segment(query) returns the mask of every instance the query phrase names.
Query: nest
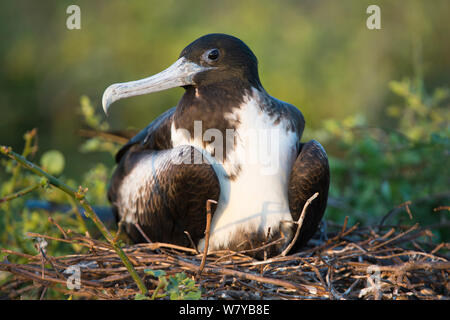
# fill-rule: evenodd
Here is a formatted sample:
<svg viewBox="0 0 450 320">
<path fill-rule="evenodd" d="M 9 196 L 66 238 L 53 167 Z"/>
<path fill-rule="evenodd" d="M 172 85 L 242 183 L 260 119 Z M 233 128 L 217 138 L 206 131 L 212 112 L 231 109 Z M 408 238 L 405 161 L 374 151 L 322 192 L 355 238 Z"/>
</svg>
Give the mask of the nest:
<svg viewBox="0 0 450 320">
<path fill-rule="evenodd" d="M 448 257 L 449 243 L 434 244 L 430 241 L 431 231 L 418 226 L 372 228 L 355 226 L 347 227 L 347 219 L 342 227 L 327 222 L 328 232 L 321 232 L 318 238 L 313 238 L 302 251 L 285 256 L 281 255 L 263 260 L 257 260 L 248 256 L 249 250 L 240 252 L 224 251 L 209 252 L 206 256 L 192 249 L 164 243 L 149 243 L 126 246 L 123 249 L 148 288 L 150 296 L 169 300 L 169 295 L 154 295 L 155 291 L 161 290 L 160 281 L 155 273 L 147 270 L 157 270 L 163 273 L 167 278 L 182 273 L 188 278 L 195 280 L 195 287 L 201 291 L 201 299 L 450 299 L 450 286 L 448 279 L 450 264 Z M 88 247 L 88 253 L 52 257 L 42 249 L 38 255 L 30 255 L 2 248 L 3 255 L 25 257 L 28 263 L 16 264 L 5 258 L 0 264 L 0 270 L 14 274 L 8 282 L 0 286 L 0 297 L 16 300 L 31 289 L 42 288 L 41 298 L 45 298 L 47 287 L 72 296 L 93 299 L 135 299 L 140 292 L 127 270 L 110 244 L 90 237 L 68 232 L 58 226 L 62 234 L 61 239 L 37 233 L 30 236 L 49 241 L 61 241 Z M 75 288 L 68 286 L 72 274 L 66 271 L 75 267 L 79 269 L 80 281 Z M 265 250 L 272 244 L 268 244 L 250 251 Z"/>
</svg>

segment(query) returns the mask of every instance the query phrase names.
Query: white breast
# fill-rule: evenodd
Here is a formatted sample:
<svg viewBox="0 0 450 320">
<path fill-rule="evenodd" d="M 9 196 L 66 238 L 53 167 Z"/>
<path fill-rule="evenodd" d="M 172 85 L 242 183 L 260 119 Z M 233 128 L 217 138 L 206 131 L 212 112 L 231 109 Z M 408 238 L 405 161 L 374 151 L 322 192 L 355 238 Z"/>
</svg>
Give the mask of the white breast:
<svg viewBox="0 0 450 320">
<path fill-rule="evenodd" d="M 282 122 L 274 125 L 274 120 L 257 105 L 261 102 L 258 91 L 254 90 L 253 95 L 248 97 L 242 105 L 234 110 L 232 114 L 225 114 L 226 118 L 231 121 L 239 120 L 235 134 L 236 142 L 235 147 L 230 149 L 225 160 L 219 158 L 214 168 L 219 178 L 221 190 L 218 206 L 214 214 L 211 224 L 210 249 L 213 250 L 226 247 L 239 232 L 251 233 L 273 231 L 278 229 L 282 220 L 291 221 L 287 192 L 289 175 L 297 153 L 297 136 L 294 132 L 286 130 L 286 125 Z M 172 125 L 172 138 L 173 146 L 187 144 L 202 148 L 201 137 L 189 138 L 185 131 L 178 130 Z M 232 181 L 227 177 L 235 173 L 236 177 Z M 199 249 L 203 249 L 204 242 L 200 240 Z M 289 233 L 288 229 L 283 232 Z"/>
</svg>

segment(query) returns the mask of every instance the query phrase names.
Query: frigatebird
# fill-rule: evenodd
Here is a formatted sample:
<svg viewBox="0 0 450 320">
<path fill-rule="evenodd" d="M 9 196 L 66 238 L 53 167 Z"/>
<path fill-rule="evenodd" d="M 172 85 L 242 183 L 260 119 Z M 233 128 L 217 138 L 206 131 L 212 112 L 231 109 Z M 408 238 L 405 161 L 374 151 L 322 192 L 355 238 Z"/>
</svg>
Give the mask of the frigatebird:
<svg viewBox="0 0 450 320">
<path fill-rule="evenodd" d="M 315 193 L 319 194 L 307 209 L 298 237 L 292 250 L 300 249 L 314 235 L 325 211 L 329 186 L 329 168 L 327 155 L 320 143 L 314 140 L 304 143 L 300 142 L 305 125 L 304 117 L 298 108 L 269 95 L 260 83 L 257 58 L 247 45 L 238 38 L 224 34 L 208 34 L 194 41 L 182 50 L 178 60 L 162 72 L 141 80 L 112 84 L 103 93 L 103 108 L 106 114 L 111 104 L 120 99 L 183 86 L 185 91 L 177 106 L 169 109 L 154 120 L 120 149 L 116 156 L 117 166 L 111 180 L 108 196 L 116 216 L 133 242 L 155 241 L 187 246 L 194 244 L 200 251 L 204 249 L 206 220 L 205 205 L 208 199 L 215 200 L 210 228 L 209 250 L 229 249 L 238 251 L 254 248 L 273 241 L 269 255 L 277 254 L 292 241 L 297 228 L 296 223 L 307 200 Z"/>
</svg>

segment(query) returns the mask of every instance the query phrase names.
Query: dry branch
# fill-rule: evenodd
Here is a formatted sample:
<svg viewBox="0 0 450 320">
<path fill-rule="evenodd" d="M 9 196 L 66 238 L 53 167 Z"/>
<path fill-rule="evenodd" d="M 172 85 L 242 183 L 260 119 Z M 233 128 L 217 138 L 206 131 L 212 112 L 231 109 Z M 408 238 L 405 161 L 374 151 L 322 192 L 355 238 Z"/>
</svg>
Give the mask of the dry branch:
<svg viewBox="0 0 450 320">
<path fill-rule="evenodd" d="M 299 219 L 296 223 L 297 223 L 297 227 L 296 232 L 291 242 L 290 243 L 283 251 L 280 255 L 285 256 L 292 248 L 296 242 L 300 232 L 300 230 L 302 226 L 306 212 L 307 209 L 310 204 L 319 194 L 317 191 L 316 193 L 309 198 L 306 202 L 303 208 L 300 216 Z"/>
<path fill-rule="evenodd" d="M 426 252 L 414 249 L 412 242 L 422 238 L 428 239 L 418 226 L 373 232 L 368 228 L 346 225 L 329 228 L 328 240 L 323 242 L 313 238 L 312 244 L 299 252 L 258 261 L 242 252 L 235 252 L 227 250 L 198 253 L 193 249 L 162 243 L 145 243 L 124 247 L 123 250 L 134 264 L 134 268 L 148 288 L 150 294 L 161 291 L 155 278 L 143 272 L 147 269 L 164 270 L 169 277 L 183 271 L 201 286 L 204 299 L 392 299 L 450 299 L 448 244 L 421 243 L 421 247 L 428 248 Z M 34 237 L 40 237 L 50 241 L 72 242 L 90 249 L 89 253 L 54 257 L 46 252 L 45 277 L 41 277 L 42 265 L 41 255 L 31 255 L 5 249 L 0 250 L 9 260 L 19 257 L 28 261 L 22 264 L 6 261 L 0 262 L 0 270 L 9 272 L 15 275 L 0 288 L 0 295 L 15 299 L 37 286 L 44 287 L 82 298 L 97 299 L 133 299 L 139 291 L 111 244 L 73 233 L 66 233 L 67 238 L 51 237 L 34 233 Z M 69 275 L 63 271 L 74 265 L 81 266 L 81 288 L 77 290 L 68 290 L 64 281 Z M 407 238 L 415 232 L 421 237 Z M 201 278 L 197 276 L 201 269 Z M 40 292 L 36 299 L 42 297 Z"/>
</svg>

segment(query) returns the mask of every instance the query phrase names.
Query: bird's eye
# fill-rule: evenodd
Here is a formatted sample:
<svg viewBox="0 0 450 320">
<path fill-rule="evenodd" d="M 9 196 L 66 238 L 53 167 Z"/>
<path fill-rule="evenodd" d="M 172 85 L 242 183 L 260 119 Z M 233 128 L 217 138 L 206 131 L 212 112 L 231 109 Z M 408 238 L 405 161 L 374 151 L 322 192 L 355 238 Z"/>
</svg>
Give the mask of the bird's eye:
<svg viewBox="0 0 450 320">
<path fill-rule="evenodd" d="M 219 57 L 219 50 L 217 49 L 212 49 L 208 51 L 206 55 L 208 60 L 212 61 L 216 61 Z"/>
</svg>

